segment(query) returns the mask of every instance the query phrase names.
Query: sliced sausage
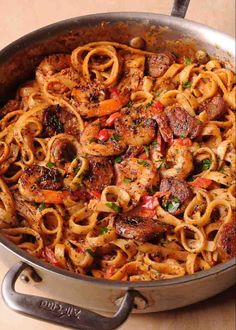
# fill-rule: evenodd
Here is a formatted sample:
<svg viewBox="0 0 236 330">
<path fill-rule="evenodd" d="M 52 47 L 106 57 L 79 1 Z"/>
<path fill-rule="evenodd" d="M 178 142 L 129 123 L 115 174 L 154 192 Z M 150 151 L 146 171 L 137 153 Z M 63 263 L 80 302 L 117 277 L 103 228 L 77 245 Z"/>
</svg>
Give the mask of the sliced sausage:
<svg viewBox="0 0 236 330">
<path fill-rule="evenodd" d="M 179 207 L 171 213 L 175 215 L 177 215 L 183 213 L 187 205 L 191 199 L 193 195 L 192 191 L 186 181 L 173 178 L 163 178 L 160 184 L 160 191 L 163 192 L 168 192 L 170 193 L 170 197 L 163 197 L 162 201 L 162 205 L 167 205 L 168 201 L 169 203 L 173 202 L 173 198 L 176 197 L 180 203 Z"/>
<path fill-rule="evenodd" d="M 175 59 L 174 55 L 173 55 L 169 52 L 165 52 L 167 53 L 161 53 L 148 56 L 147 61 L 147 67 L 148 75 L 152 77 L 157 78 L 161 76 L 166 72 L 170 65 L 171 65 L 174 63 Z"/>
<path fill-rule="evenodd" d="M 111 161 L 108 160 L 101 157 L 90 157 L 88 158 L 89 162 L 89 169 L 83 180 L 83 184 L 90 190 L 101 192 L 104 188 L 112 183 L 114 173 L 113 172 L 113 167 Z"/>
<path fill-rule="evenodd" d="M 43 117 L 43 134 L 42 132 L 43 137 L 51 137 L 58 134 L 62 133 L 66 133 L 71 135 L 78 136 L 80 132 L 77 119 L 74 115 L 65 109 L 64 109 L 58 105 L 54 106 L 51 106 L 46 109 L 45 109 Z"/>
<path fill-rule="evenodd" d="M 236 221 L 232 221 L 234 222 L 223 224 L 220 229 L 219 234 L 217 241 L 217 250 L 219 254 L 219 256 L 222 262 L 224 262 L 231 259 L 231 258 L 236 257 Z"/>
<path fill-rule="evenodd" d="M 123 237 L 130 239 L 134 239 L 140 241 L 148 241 L 166 233 L 171 231 L 171 226 L 162 223 L 154 219 L 146 217 L 134 216 L 136 217 L 119 214 L 115 220 L 115 226 L 117 234 Z"/>
<path fill-rule="evenodd" d="M 169 144 L 172 144 L 173 140 L 173 134 L 168 122 L 168 118 L 165 112 L 160 112 L 156 114 L 154 113 L 153 115 L 156 120 L 158 125 L 159 131 L 164 141 Z"/>
<path fill-rule="evenodd" d="M 202 125 L 200 121 L 196 118 L 190 115 L 183 107 L 174 105 L 175 106 L 170 106 L 165 108 L 165 114 L 167 115 L 170 127 L 174 135 L 178 137 L 188 137 L 192 139 L 198 136 L 200 133 L 202 129 Z"/>
<path fill-rule="evenodd" d="M 21 177 L 22 184 L 24 184 L 24 180 L 25 176 L 26 178 L 31 177 L 38 177 L 38 184 L 41 189 L 52 190 L 61 190 L 63 186 L 63 178 L 61 174 L 57 169 L 53 168 L 48 168 L 41 166 L 36 165 L 32 165 L 32 166 L 26 168 L 23 173 Z M 25 182 L 26 185 L 28 183 L 26 182 Z"/>
<path fill-rule="evenodd" d="M 203 102 L 199 105 L 199 112 L 206 111 L 207 117 L 209 121 L 212 120 L 216 119 L 223 115 L 226 112 L 227 108 L 227 104 L 221 96 L 216 96 L 211 99 L 207 100 Z"/>
</svg>

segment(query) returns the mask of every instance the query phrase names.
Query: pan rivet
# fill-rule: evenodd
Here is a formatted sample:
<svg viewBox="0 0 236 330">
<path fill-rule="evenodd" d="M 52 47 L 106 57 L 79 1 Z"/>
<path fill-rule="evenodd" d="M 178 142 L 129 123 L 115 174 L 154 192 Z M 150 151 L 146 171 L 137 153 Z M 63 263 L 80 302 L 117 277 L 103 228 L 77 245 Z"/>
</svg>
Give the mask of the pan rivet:
<svg viewBox="0 0 236 330">
<path fill-rule="evenodd" d="M 30 280 L 28 276 L 24 274 L 23 273 L 20 277 L 20 280 L 26 283 L 28 283 Z"/>
</svg>

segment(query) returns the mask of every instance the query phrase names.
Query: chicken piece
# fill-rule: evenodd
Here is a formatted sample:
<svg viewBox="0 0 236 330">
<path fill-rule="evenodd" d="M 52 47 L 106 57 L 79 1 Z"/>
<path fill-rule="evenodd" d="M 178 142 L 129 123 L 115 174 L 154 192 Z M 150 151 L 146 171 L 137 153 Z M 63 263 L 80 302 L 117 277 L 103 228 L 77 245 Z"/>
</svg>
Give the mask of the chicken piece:
<svg viewBox="0 0 236 330">
<path fill-rule="evenodd" d="M 167 233 L 171 231 L 171 226 L 162 223 L 157 220 L 153 219 L 149 217 L 144 217 L 136 216 L 134 217 L 120 214 L 116 216 L 115 225 L 116 233 L 121 236 L 129 239 L 133 239 L 144 242 L 150 240 Z"/>
</svg>

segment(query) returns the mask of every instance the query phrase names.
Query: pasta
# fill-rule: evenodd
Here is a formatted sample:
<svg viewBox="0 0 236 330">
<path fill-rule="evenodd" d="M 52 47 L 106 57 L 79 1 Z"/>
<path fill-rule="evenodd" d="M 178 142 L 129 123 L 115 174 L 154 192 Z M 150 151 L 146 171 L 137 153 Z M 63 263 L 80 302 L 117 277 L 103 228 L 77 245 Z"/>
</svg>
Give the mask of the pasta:
<svg viewBox="0 0 236 330">
<path fill-rule="evenodd" d="M 46 56 L 36 69 L 35 79 L 19 87 L 14 100 L 9 100 L 0 110 L 0 232 L 9 240 L 32 255 L 54 265 L 79 274 L 114 280 L 131 281 L 141 281 L 167 279 L 182 276 L 211 268 L 236 256 L 235 185 L 236 160 L 235 119 L 235 76 L 220 60 L 206 57 L 205 64 L 196 57 L 189 58 L 168 52 L 154 53 L 130 47 L 119 43 L 102 41 L 90 43 L 77 48 L 70 54 L 57 54 Z"/>
</svg>

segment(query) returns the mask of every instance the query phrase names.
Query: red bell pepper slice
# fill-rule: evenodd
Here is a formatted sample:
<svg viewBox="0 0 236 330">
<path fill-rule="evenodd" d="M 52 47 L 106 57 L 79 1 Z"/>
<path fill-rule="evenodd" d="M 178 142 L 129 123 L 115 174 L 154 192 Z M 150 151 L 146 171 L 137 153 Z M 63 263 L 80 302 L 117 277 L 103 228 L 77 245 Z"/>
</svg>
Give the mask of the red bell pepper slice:
<svg viewBox="0 0 236 330">
<path fill-rule="evenodd" d="M 192 142 L 189 138 L 186 138 L 182 139 L 177 139 L 173 141 L 176 142 L 180 145 L 183 146 L 190 146 L 188 147 L 192 146 Z"/>
<path fill-rule="evenodd" d="M 196 179 L 192 182 L 190 182 L 190 185 L 194 186 L 194 187 L 206 189 L 207 188 L 211 185 L 213 181 L 211 179 L 201 178 L 200 177 Z"/>
</svg>

